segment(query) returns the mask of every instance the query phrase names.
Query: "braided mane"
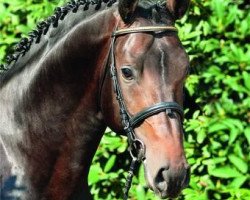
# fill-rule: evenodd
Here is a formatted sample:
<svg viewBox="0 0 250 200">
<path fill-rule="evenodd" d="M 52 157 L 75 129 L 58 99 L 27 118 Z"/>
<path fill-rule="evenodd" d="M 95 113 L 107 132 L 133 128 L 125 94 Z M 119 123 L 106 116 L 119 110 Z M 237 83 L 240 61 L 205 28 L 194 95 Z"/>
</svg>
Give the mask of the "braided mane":
<svg viewBox="0 0 250 200">
<path fill-rule="evenodd" d="M 106 7 L 110 7 L 118 0 L 72 0 L 69 2 L 65 4 L 67 5 L 60 7 L 56 7 L 53 15 L 42 21 L 38 23 L 36 29 L 28 33 L 28 37 L 21 38 L 21 40 L 14 47 L 14 53 L 7 55 L 6 60 L 6 65 L 0 64 L 0 75 L 1 71 L 5 71 L 9 69 L 11 64 L 16 63 L 19 58 L 24 56 L 29 50 L 33 44 L 38 44 L 43 36 L 47 34 L 47 33 L 51 27 L 56 28 L 58 27 L 59 21 L 63 21 L 66 15 L 71 12 L 76 14 L 79 9 L 81 5 L 81 10 L 85 11 L 89 10 L 90 6 L 93 6 L 96 11 L 102 7 L 102 3 L 106 3 Z M 151 16 L 148 18 L 162 18 L 162 10 L 166 11 L 165 6 L 165 0 L 142 0 L 138 3 L 143 9 L 147 10 L 146 13 Z M 153 16 L 152 9 L 153 8 L 157 9 L 157 16 Z"/>
<path fill-rule="evenodd" d="M 37 24 L 37 28 L 28 33 L 28 37 L 25 37 L 21 39 L 19 43 L 15 45 L 14 49 L 14 53 L 7 56 L 6 61 L 6 65 L 0 65 L 0 70 L 2 69 L 7 70 L 9 65 L 14 62 L 15 62 L 21 57 L 25 55 L 29 50 L 32 44 L 37 44 L 39 43 L 42 36 L 47 34 L 48 31 L 50 27 L 56 28 L 57 27 L 60 20 L 64 20 L 65 16 L 70 12 L 76 13 L 79 9 L 80 6 L 83 6 L 84 11 L 88 10 L 91 5 L 95 6 L 95 10 L 99 10 L 101 7 L 101 3 L 105 3 L 107 7 L 111 7 L 116 1 L 117 0 L 72 0 L 69 2 L 64 6 L 55 8 L 54 14 L 46 19 L 42 21 Z"/>
</svg>

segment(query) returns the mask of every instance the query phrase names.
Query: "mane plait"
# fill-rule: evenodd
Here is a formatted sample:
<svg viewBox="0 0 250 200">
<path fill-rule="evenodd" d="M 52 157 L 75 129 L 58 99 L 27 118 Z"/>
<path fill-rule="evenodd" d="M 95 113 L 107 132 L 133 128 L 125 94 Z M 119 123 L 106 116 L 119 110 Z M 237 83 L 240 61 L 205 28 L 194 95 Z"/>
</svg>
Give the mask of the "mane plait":
<svg viewBox="0 0 250 200">
<path fill-rule="evenodd" d="M 20 56 L 23 57 L 30 48 L 33 43 L 39 43 L 42 36 L 42 35 L 46 35 L 46 34 L 51 26 L 55 28 L 58 26 L 59 20 L 63 20 L 68 13 L 72 11 L 73 13 L 77 12 L 80 6 L 83 6 L 83 11 L 88 10 L 90 5 L 96 5 L 94 10 L 98 10 L 102 7 L 101 6 L 102 3 L 106 3 L 108 7 L 112 6 L 116 1 L 117 0 L 80 0 L 74 1 L 76 0 L 72 0 L 65 5 L 66 6 L 60 7 L 56 7 L 54 11 L 54 14 L 46 19 L 47 20 L 42 21 L 37 24 L 37 29 L 33 30 L 29 33 L 28 32 L 28 37 L 26 37 L 22 38 L 18 44 L 14 47 L 14 53 L 7 56 L 6 61 L 7 65 L 0 65 L 0 71 L 1 69 L 5 69 L 9 68 L 7 66 L 11 64 L 12 62 L 16 62 Z"/>
</svg>

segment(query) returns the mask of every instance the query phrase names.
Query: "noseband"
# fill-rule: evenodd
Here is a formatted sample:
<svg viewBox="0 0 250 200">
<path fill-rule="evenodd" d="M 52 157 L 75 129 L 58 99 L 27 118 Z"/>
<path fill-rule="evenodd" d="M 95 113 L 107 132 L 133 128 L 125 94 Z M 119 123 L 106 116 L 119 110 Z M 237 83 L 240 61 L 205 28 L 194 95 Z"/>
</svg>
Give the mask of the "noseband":
<svg viewBox="0 0 250 200">
<path fill-rule="evenodd" d="M 127 28 L 125 29 L 117 30 L 112 34 L 111 51 L 111 62 L 110 71 L 114 89 L 119 106 L 120 110 L 120 114 L 124 130 L 127 134 L 129 145 L 129 150 L 132 157 L 132 160 L 128 174 L 127 181 L 125 187 L 124 196 L 124 200 L 128 199 L 128 192 L 131 186 L 132 179 L 136 165 L 141 161 L 145 160 L 145 146 L 142 141 L 137 138 L 135 134 L 134 129 L 140 125 L 145 119 L 153 115 L 157 114 L 161 112 L 166 112 L 167 115 L 171 117 L 174 112 L 178 113 L 182 121 L 184 116 L 182 107 L 178 103 L 174 102 L 163 102 L 157 103 L 145 109 L 138 113 L 133 116 L 130 115 L 126 107 L 117 75 L 117 70 L 115 66 L 115 52 L 114 47 L 116 38 L 123 35 L 135 33 L 140 33 L 157 34 L 167 32 L 177 32 L 177 29 L 173 26 L 146 26 L 144 27 Z"/>
</svg>

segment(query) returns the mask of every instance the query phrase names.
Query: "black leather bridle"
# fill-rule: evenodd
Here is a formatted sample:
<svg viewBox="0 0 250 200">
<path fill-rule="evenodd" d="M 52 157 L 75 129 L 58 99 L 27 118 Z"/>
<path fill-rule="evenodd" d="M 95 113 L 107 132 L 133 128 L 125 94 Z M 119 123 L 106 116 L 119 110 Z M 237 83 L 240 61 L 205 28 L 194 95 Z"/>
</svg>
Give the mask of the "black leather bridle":
<svg viewBox="0 0 250 200">
<path fill-rule="evenodd" d="M 133 116 L 130 115 L 127 109 L 125 104 L 120 86 L 117 75 L 117 70 L 115 66 L 115 42 L 116 38 L 122 35 L 136 33 L 144 33 L 155 34 L 167 32 L 177 32 L 177 29 L 173 26 L 146 26 L 143 27 L 128 28 L 114 31 L 112 35 L 111 48 L 111 62 L 110 71 L 114 89 L 119 106 L 120 110 L 120 114 L 122 122 L 123 128 L 127 135 L 129 144 L 129 150 L 132 157 L 132 160 L 128 174 L 127 181 L 125 187 L 124 196 L 124 200 L 128 199 L 128 192 L 131 186 L 132 178 L 133 177 L 135 168 L 137 164 L 145 159 L 145 146 L 142 141 L 137 138 L 134 131 L 134 128 L 138 127 L 145 119 L 153 115 L 157 114 L 161 112 L 165 112 L 169 117 L 174 112 L 178 113 L 183 121 L 184 116 L 182 107 L 178 103 L 174 102 L 160 102 L 153 105 L 145 109 Z"/>
</svg>

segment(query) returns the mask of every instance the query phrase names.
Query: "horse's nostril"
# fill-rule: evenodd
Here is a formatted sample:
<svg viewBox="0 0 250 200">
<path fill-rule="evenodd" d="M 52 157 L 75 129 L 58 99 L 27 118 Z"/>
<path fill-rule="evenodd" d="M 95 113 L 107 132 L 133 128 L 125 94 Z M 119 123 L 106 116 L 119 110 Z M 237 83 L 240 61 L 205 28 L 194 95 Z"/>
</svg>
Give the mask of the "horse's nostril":
<svg viewBox="0 0 250 200">
<path fill-rule="evenodd" d="M 190 175 L 190 168 L 188 164 L 184 164 L 179 166 L 175 168 L 169 167 L 164 167 L 159 170 L 154 180 L 154 189 L 159 195 L 160 193 L 161 198 L 169 197 L 173 198 L 177 196 L 183 188 L 187 187 L 189 183 Z"/>
<path fill-rule="evenodd" d="M 163 191 L 167 190 L 168 178 L 168 171 L 169 167 L 167 166 L 165 167 L 160 169 L 155 179 L 155 185 L 159 191 Z"/>
</svg>

